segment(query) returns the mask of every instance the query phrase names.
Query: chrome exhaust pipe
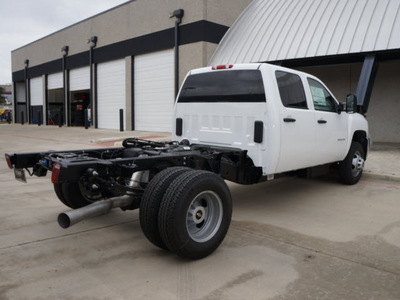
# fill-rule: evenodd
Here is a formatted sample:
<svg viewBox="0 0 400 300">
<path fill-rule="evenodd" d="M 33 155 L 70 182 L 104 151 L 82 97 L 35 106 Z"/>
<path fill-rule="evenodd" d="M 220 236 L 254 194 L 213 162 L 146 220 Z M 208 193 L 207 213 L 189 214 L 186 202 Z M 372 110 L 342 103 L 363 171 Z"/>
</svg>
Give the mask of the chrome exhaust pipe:
<svg viewBox="0 0 400 300">
<path fill-rule="evenodd" d="M 134 200 L 134 196 L 123 195 L 125 196 L 116 197 L 104 200 L 97 201 L 84 207 L 78 209 L 72 210 L 62 213 L 58 215 L 58 221 L 59 225 L 63 228 L 68 228 L 73 225 L 85 219 L 109 213 L 113 208 L 128 206 L 132 204 Z"/>
</svg>

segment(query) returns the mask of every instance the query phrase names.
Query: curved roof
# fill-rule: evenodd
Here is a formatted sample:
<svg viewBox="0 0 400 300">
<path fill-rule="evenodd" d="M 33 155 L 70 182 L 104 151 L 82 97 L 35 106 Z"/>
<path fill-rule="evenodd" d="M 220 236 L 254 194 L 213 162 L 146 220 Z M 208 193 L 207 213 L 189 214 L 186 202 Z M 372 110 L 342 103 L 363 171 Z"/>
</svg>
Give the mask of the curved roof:
<svg viewBox="0 0 400 300">
<path fill-rule="evenodd" d="M 374 51 L 379 51 L 400 48 L 400 0 L 253 0 L 232 26 L 221 41 L 212 58 L 209 65 L 283 60 Z"/>
</svg>

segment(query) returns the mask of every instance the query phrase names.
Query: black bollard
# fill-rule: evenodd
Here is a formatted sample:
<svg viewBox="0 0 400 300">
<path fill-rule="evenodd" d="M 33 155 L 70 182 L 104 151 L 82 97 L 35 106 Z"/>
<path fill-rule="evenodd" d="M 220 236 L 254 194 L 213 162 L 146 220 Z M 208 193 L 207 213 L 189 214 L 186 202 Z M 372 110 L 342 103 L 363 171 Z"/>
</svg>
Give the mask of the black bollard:
<svg viewBox="0 0 400 300">
<path fill-rule="evenodd" d="M 24 113 L 25 112 L 21 111 L 21 125 L 24 125 Z"/>
<path fill-rule="evenodd" d="M 63 110 L 61 110 L 59 111 L 58 126 L 61 128 L 63 124 Z"/>
<path fill-rule="evenodd" d="M 88 109 L 85 109 L 84 112 L 84 123 L 85 129 L 88 129 L 89 125 L 88 127 Z"/>
<path fill-rule="evenodd" d="M 39 109 L 38 114 L 38 126 L 41 126 L 41 112 Z"/>
<path fill-rule="evenodd" d="M 123 132 L 124 130 L 124 124 L 123 124 L 124 122 L 123 109 L 121 109 L 119 110 L 120 120 L 120 131 Z"/>
</svg>

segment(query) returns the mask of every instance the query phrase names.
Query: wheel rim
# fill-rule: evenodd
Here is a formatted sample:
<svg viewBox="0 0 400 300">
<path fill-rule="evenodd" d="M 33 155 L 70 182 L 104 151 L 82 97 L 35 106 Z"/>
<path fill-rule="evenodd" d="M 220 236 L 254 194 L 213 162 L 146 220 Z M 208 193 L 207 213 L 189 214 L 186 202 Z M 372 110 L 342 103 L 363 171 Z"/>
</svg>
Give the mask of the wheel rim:
<svg viewBox="0 0 400 300">
<path fill-rule="evenodd" d="M 187 231 L 190 237 L 195 241 L 199 243 L 203 243 L 211 239 L 217 232 L 221 224 L 222 220 L 223 213 L 222 202 L 219 196 L 215 192 L 211 191 L 204 191 L 196 196 L 193 200 L 189 206 L 187 213 L 186 222 Z"/>
<path fill-rule="evenodd" d="M 352 162 L 352 173 L 353 177 L 357 177 L 362 171 L 364 167 L 365 160 L 364 159 L 359 151 L 356 151 L 353 157 Z"/>
<path fill-rule="evenodd" d="M 100 191 L 94 192 L 88 189 L 86 185 L 86 182 L 79 181 L 78 184 L 79 189 L 81 193 L 81 194 L 85 200 L 91 203 L 100 200 L 102 197 L 102 195 Z"/>
</svg>

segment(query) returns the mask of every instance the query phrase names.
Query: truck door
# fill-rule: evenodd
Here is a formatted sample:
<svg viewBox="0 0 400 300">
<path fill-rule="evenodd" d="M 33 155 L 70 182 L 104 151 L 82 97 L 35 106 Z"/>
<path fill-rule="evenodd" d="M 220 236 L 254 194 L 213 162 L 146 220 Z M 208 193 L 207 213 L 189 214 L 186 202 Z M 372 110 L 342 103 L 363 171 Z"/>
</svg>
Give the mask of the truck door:
<svg viewBox="0 0 400 300">
<path fill-rule="evenodd" d="M 277 103 L 280 107 L 279 111 L 280 133 L 280 148 L 279 161 L 277 166 L 276 173 L 300 169 L 315 165 L 315 134 L 314 111 L 310 108 L 310 104 L 307 100 L 302 79 L 299 75 L 293 73 L 289 73 L 285 71 L 276 71 L 275 74 L 279 90 L 281 103 Z"/>
<path fill-rule="evenodd" d="M 345 155 L 347 142 L 347 117 L 346 113 L 338 113 L 338 103 L 324 85 L 316 79 L 307 78 L 315 112 L 316 140 L 316 148 L 318 152 L 316 156 L 318 160 L 318 164 L 339 161 L 343 159 Z"/>
</svg>

